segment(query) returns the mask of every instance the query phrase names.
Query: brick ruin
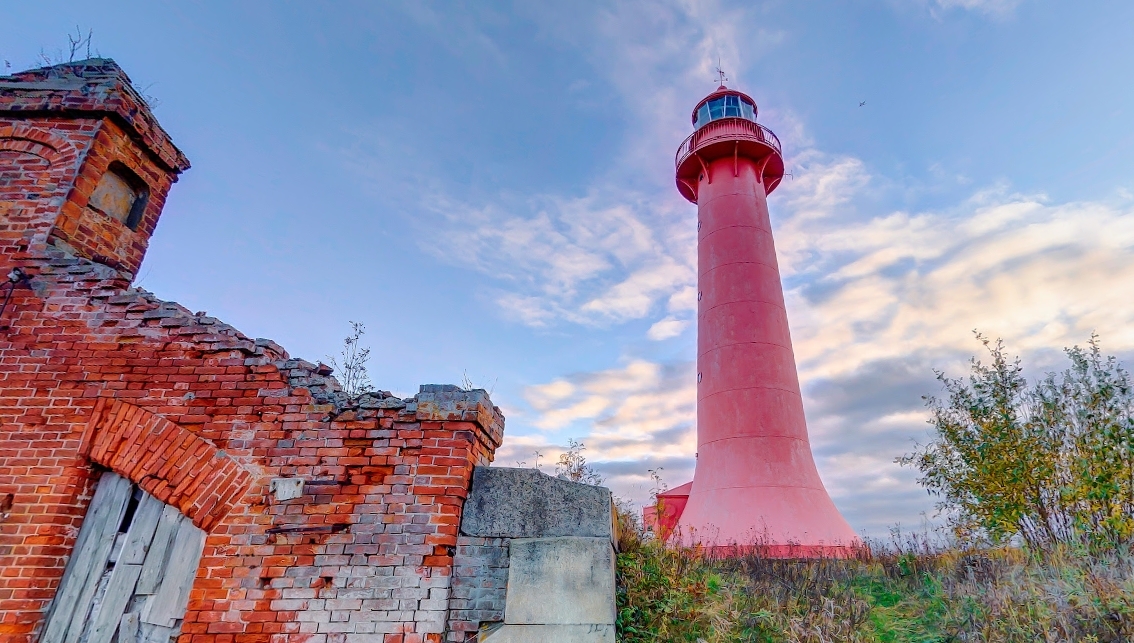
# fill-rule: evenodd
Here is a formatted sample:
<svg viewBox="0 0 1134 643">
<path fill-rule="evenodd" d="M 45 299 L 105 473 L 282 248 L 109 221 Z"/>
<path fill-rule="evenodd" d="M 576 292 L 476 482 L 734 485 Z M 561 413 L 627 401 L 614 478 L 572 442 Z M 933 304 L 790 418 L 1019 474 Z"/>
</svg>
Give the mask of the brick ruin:
<svg viewBox="0 0 1134 643">
<path fill-rule="evenodd" d="M 153 641 L 236 643 L 271 641 L 410 643 L 471 640 L 484 622 L 503 621 L 508 556 L 499 554 L 503 539 L 461 535 L 459 525 L 475 468 L 490 463 L 503 435 L 504 418 L 484 391 L 429 384 L 408 400 L 379 391 L 348 400 L 326 366 L 293 358 L 272 340 L 253 338 L 204 313 L 195 313 L 131 285 L 172 184 L 190 167 L 118 66 L 109 59 L 94 59 L 0 77 L 0 277 L 0 396 L 0 641 L 15 643 L 129 643 Z"/>
</svg>

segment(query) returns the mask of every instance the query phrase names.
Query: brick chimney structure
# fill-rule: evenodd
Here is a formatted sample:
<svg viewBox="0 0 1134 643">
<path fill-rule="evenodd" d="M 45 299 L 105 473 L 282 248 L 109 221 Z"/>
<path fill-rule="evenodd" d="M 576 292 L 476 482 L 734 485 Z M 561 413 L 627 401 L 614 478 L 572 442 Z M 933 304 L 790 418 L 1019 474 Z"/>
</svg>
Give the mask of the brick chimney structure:
<svg viewBox="0 0 1134 643">
<path fill-rule="evenodd" d="M 131 285 L 173 183 L 190 166 L 113 60 L 93 59 L 0 77 L 0 642 L 11 643 L 209 642 L 410 643 L 463 639 L 479 626 L 472 611 L 465 622 L 450 623 L 450 593 L 462 511 L 474 466 L 489 464 L 503 436 L 503 417 L 484 391 L 429 385 L 407 400 L 379 391 L 348 400 L 324 365 L 293 358 L 274 341 L 252 338 L 206 314 L 193 312 Z"/>
<path fill-rule="evenodd" d="M 139 267 L 171 186 L 190 163 L 162 129 L 123 72 L 111 60 L 93 60 L 35 70 L 0 79 L 0 160 L 4 175 L 0 182 L 0 213 L 5 221 L 0 235 L 0 249 L 6 261 L 43 259 L 51 249 L 61 249 L 70 255 L 87 259 L 132 275 Z"/>
</svg>

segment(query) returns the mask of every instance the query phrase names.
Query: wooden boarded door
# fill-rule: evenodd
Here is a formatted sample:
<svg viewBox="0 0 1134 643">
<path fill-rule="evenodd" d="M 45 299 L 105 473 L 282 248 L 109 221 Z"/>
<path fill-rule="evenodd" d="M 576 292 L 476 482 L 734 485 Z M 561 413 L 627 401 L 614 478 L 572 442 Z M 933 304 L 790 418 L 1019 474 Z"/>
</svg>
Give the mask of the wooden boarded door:
<svg viewBox="0 0 1134 643">
<path fill-rule="evenodd" d="M 178 635 L 204 544 L 205 534 L 177 510 L 139 489 L 127 479 L 108 471 L 101 476 L 50 611 L 40 643 L 167 643 Z"/>
</svg>

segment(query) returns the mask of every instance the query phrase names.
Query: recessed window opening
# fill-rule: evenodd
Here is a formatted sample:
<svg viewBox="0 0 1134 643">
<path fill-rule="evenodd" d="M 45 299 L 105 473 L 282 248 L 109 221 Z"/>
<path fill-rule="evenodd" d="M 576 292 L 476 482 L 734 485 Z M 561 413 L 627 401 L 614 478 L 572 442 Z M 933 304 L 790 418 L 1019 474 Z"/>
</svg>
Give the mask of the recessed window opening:
<svg viewBox="0 0 1134 643">
<path fill-rule="evenodd" d="M 88 200 L 88 207 L 104 215 L 121 222 L 132 230 L 136 230 L 140 222 L 148 200 L 149 192 L 148 186 L 133 172 L 123 164 L 117 161 L 112 163 L 100 179 L 95 189 Z"/>
</svg>

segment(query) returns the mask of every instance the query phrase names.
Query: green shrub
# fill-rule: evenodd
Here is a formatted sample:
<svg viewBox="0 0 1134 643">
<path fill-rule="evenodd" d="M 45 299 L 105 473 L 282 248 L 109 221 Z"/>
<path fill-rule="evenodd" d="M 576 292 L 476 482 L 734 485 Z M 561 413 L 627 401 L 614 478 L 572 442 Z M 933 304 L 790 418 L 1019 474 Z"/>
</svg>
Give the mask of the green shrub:
<svg viewBox="0 0 1134 643">
<path fill-rule="evenodd" d="M 1009 361 L 1002 344 L 981 338 L 992 359 L 988 365 L 973 358 L 969 379 L 952 379 L 939 372 L 946 396 L 926 398 L 936 435 L 930 442 L 898 460 L 921 471 L 919 482 L 941 498 L 939 506 L 949 518 L 957 536 L 968 541 L 1008 542 L 1017 535 L 1034 548 L 1059 543 L 1083 543 L 1104 547 L 1128 541 L 1134 533 L 1134 388 L 1129 375 L 1113 357 L 1102 358 L 1097 339 L 1093 336 L 1087 349 L 1066 349 L 1072 367 L 1060 374 L 1051 374 L 1029 387 L 1018 359 Z"/>
</svg>

